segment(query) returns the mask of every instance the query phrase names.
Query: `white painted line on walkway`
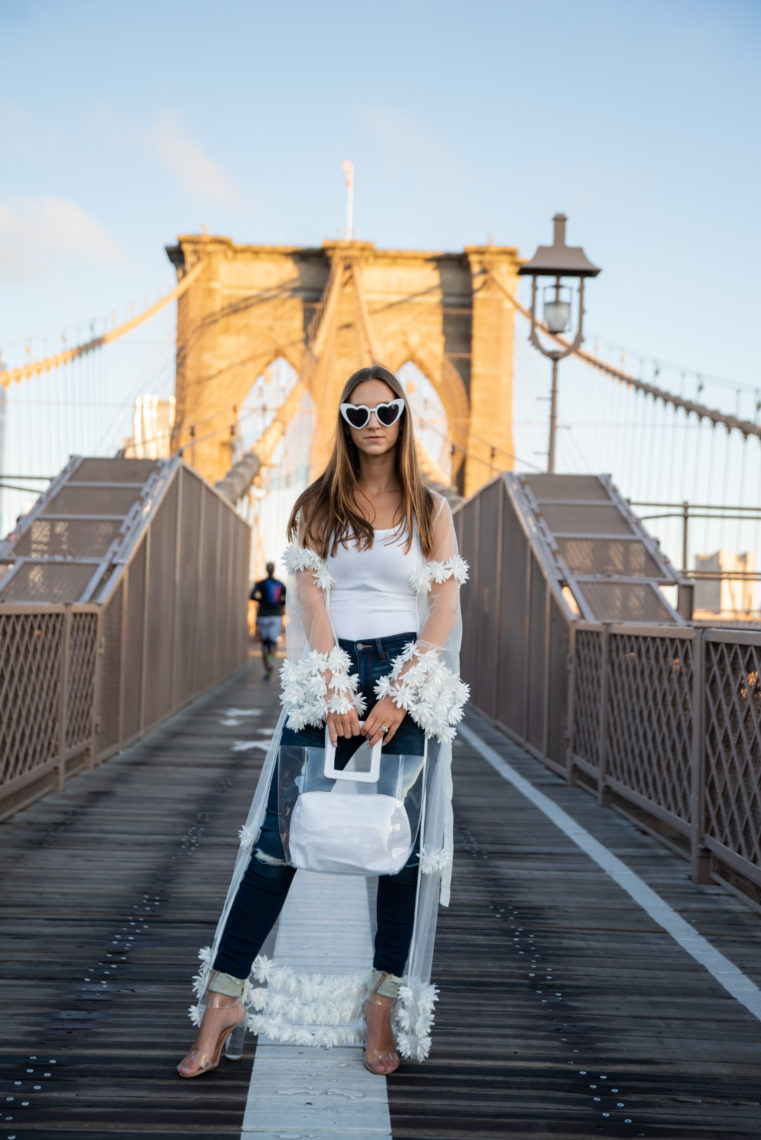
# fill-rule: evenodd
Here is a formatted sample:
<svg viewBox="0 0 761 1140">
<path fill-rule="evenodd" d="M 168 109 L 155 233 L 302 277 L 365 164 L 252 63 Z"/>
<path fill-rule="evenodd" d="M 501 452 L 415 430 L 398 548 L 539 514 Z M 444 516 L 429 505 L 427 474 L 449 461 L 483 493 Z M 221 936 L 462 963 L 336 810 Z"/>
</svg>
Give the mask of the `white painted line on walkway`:
<svg viewBox="0 0 761 1140">
<path fill-rule="evenodd" d="M 754 982 L 717 949 L 634 872 L 549 797 L 537 789 L 470 728 L 460 724 L 459 732 L 497 772 L 529 800 L 597 864 L 659 925 L 724 987 L 728 993 L 749 1010 L 757 1019 L 761 1020 L 761 992 Z"/>
<path fill-rule="evenodd" d="M 386 1082 L 363 1067 L 361 1046 L 328 1049 L 279 1044 L 261 1035 L 258 1041 L 240 1140 L 392 1140 Z M 334 876 L 297 872 L 280 919 L 274 957 L 281 964 L 333 974 L 369 973 L 373 954 L 366 878 L 358 876 Z"/>
</svg>

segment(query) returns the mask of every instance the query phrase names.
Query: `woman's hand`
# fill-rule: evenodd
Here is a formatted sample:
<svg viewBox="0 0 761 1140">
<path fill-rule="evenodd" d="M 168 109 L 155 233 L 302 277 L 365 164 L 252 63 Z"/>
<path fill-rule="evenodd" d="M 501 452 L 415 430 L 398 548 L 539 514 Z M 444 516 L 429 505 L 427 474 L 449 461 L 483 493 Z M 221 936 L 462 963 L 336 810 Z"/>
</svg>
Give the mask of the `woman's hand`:
<svg viewBox="0 0 761 1140">
<path fill-rule="evenodd" d="M 392 740 L 405 715 L 405 710 L 396 706 L 390 697 L 384 697 L 379 700 L 365 719 L 362 732 L 367 739 L 371 747 L 375 745 L 379 739 L 383 740 L 385 746 Z M 385 733 L 381 731 L 382 726 L 386 726 L 389 731 Z"/>
<path fill-rule="evenodd" d="M 349 712 L 343 714 L 328 712 L 326 719 L 331 743 L 335 746 L 338 737 L 349 737 L 360 734 L 358 715 L 353 706 Z M 333 675 L 329 669 L 323 674 L 328 695 L 334 695 L 336 691 L 332 684 Z"/>
<path fill-rule="evenodd" d="M 358 735 L 360 731 L 358 717 L 355 709 L 345 714 L 329 713 L 326 718 L 331 742 L 335 746 L 338 737 L 350 737 L 354 735 Z"/>
</svg>

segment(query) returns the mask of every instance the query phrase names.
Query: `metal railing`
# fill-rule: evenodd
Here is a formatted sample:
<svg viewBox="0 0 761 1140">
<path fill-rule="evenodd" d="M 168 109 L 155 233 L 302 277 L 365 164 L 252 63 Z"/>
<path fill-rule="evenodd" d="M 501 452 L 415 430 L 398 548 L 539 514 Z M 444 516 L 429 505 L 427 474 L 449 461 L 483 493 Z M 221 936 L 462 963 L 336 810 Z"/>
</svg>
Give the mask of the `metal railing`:
<svg viewBox="0 0 761 1140">
<path fill-rule="evenodd" d="M 541 536 L 533 534 L 517 511 L 502 479 L 497 479 L 454 513 L 461 549 L 471 566 L 471 579 L 463 589 L 463 675 L 470 684 L 472 705 L 571 783 L 578 780 L 597 794 L 600 803 L 623 810 L 690 859 L 694 879 L 705 882 L 715 875 L 747 890 L 747 883 L 761 888 L 761 632 L 687 625 L 591 622 L 578 619 L 564 599 L 562 583 L 548 579 L 541 556 Z"/>
<path fill-rule="evenodd" d="M 6 605 L 0 606 L 0 816 L 4 817 L 50 790 L 62 790 L 65 778 L 87 764 L 92 765 L 95 749 L 93 710 L 98 639 L 98 607 L 90 605 Z"/>
<path fill-rule="evenodd" d="M 462 671 L 471 688 L 471 703 L 522 742 L 535 755 L 548 758 L 559 768 L 565 767 L 568 689 L 567 663 L 570 645 L 570 627 L 560 585 L 546 576 L 532 538 L 541 543 L 539 534 L 531 535 L 508 496 L 504 477 L 498 477 L 454 511 L 459 547 L 470 564 L 470 579 L 462 591 L 463 622 Z"/>
<path fill-rule="evenodd" d="M 242 667 L 248 656 L 247 608 L 250 529 L 228 502 L 179 459 L 173 461 L 162 492 L 152 500 L 144 518 L 89 605 L 0 603 L 0 819 L 47 792 L 62 788 L 65 777 L 83 767 L 89 767 L 129 744 L 187 702 Z"/>
<path fill-rule="evenodd" d="M 694 878 L 704 882 L 710 873 L 711 857 L 757 885 L 761 885 L 761 659 L 761 634 L 735 630 L 691 628 L 664 630 L 580 622 L 575 626 L 572 652 L 569 775 L 577 767 L 594 780 L 600 802 L 608 803 L 612 795 L 635 806 L 682 838 L 685 853 L 689 852 Z"/>
<path fill-rule="evenodd" d="M 725 566 L 715 570 L 688 568 L 691 525 L 696 519 L 711 522 L 733 522 L 744 524 L 747 541 L 746 550 L 754 551 L 758 547 L 759 531 L 761 527 L 761 508 L 741 505 L 718 505 L 702 503 L 628 500 L 630 506 L 636 510 L 644 523 L 656 523 L 680 520 L 681 526 L 680 550 L 681 566 L 680 574 L 693 582 L 696 588 L 695 607 L 697 620 L 704 625 L 713 622 L 725 625 L 731 622 L 756 627 L 761 621 L 761 614 L 755 584 L 761 582 L 761 571 Z M 716 582 L 720 585 L 719 599 L 723 592 L 720 588 L 725 584 L 738 584 L 734 592 L 742 597 L 744 603 L 713 606 L 706 602 L 702 585 Z M 754 531 L 748 537 L 747 526 L 755 523 Z"/>
<path fill-rule="evenodd" d="M 151 525 L 141 532 L 124 558 L 123 570 L 105 584 L 96 598 L 102 605 L 103 654 L 100 667 L 99 712 L 97 752 L 99 759 L 128 744 L 161 719 L 241 666 L 246 661 L 249 529 L 226 500 L 185 464 L 181 464 L 155 508 Z"/>
</svg>

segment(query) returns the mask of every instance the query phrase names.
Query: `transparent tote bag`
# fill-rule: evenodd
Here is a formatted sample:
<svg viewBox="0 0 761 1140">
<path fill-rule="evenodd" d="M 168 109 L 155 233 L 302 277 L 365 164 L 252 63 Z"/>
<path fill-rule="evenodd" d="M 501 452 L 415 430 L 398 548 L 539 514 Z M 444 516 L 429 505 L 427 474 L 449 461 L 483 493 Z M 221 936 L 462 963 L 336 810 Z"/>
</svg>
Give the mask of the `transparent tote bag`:
<svg viewBox="0 0 761 1140">
<path fill-rule="evenodd" d="M 425 755 L 416 756 L 382 751 L 382 740 L 371 750 L 365 741 L 342 769 L 335 768 L 335 751 L 326 728 L 324 748 L 280 746 L 278 767 L 280 832 L 287 861 L 299 869 L 329 873 L 386 875 L 400 872 L 412 853 L 420 825 L 424 786 Z"/>
</svg>

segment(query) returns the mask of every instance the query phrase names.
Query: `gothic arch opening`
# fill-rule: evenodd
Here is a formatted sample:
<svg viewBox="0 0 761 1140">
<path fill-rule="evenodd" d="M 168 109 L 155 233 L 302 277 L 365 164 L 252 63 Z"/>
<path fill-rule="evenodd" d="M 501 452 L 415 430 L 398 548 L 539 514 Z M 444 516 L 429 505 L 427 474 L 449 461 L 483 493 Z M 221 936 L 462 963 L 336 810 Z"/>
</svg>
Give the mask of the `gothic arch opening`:
<svg viewBox="0 0 761 1140">
<path fill-rule="evenodd" d="M 266 467 L 257 475 L 249 495 L 247 517 L 252 526 L 251 577 L 257 579 L 264 576 L 266 562 L 275 561 L 277 575 L 282 578 L 285 570 L 280 559 L 286 546 L 286 527 L 294 501 L 309 483 L 310 452 L 315 420 L 315 403 L 307 391 Z M 284 357 L 278 356 L 257 376 L 240 408 L 236 432 L 236 447 L 241 455 L 251 448 L 269 425 L 298 379 L 296 371 Z"/>
<path fill-rule="evenodd" d="M 239 408 L 234 440 L 234 461 L 242 457 L 254 444 L 273 420 L 280 406 L 296 382 L 297 373 L 290 363 L 282 356 L 278 355 L 257 375 Z"/>
<path fill-rule="evenodd" d="M 396 374 L 403 386 L 412 410 L 416 441 L 443 476 L 448 486 L 453 483 L 455 472 L 453 461 L 450 424 L 445 407 L 432 381 L 412 360 L 408 360 L 396 370 Z"/>
</svg>

